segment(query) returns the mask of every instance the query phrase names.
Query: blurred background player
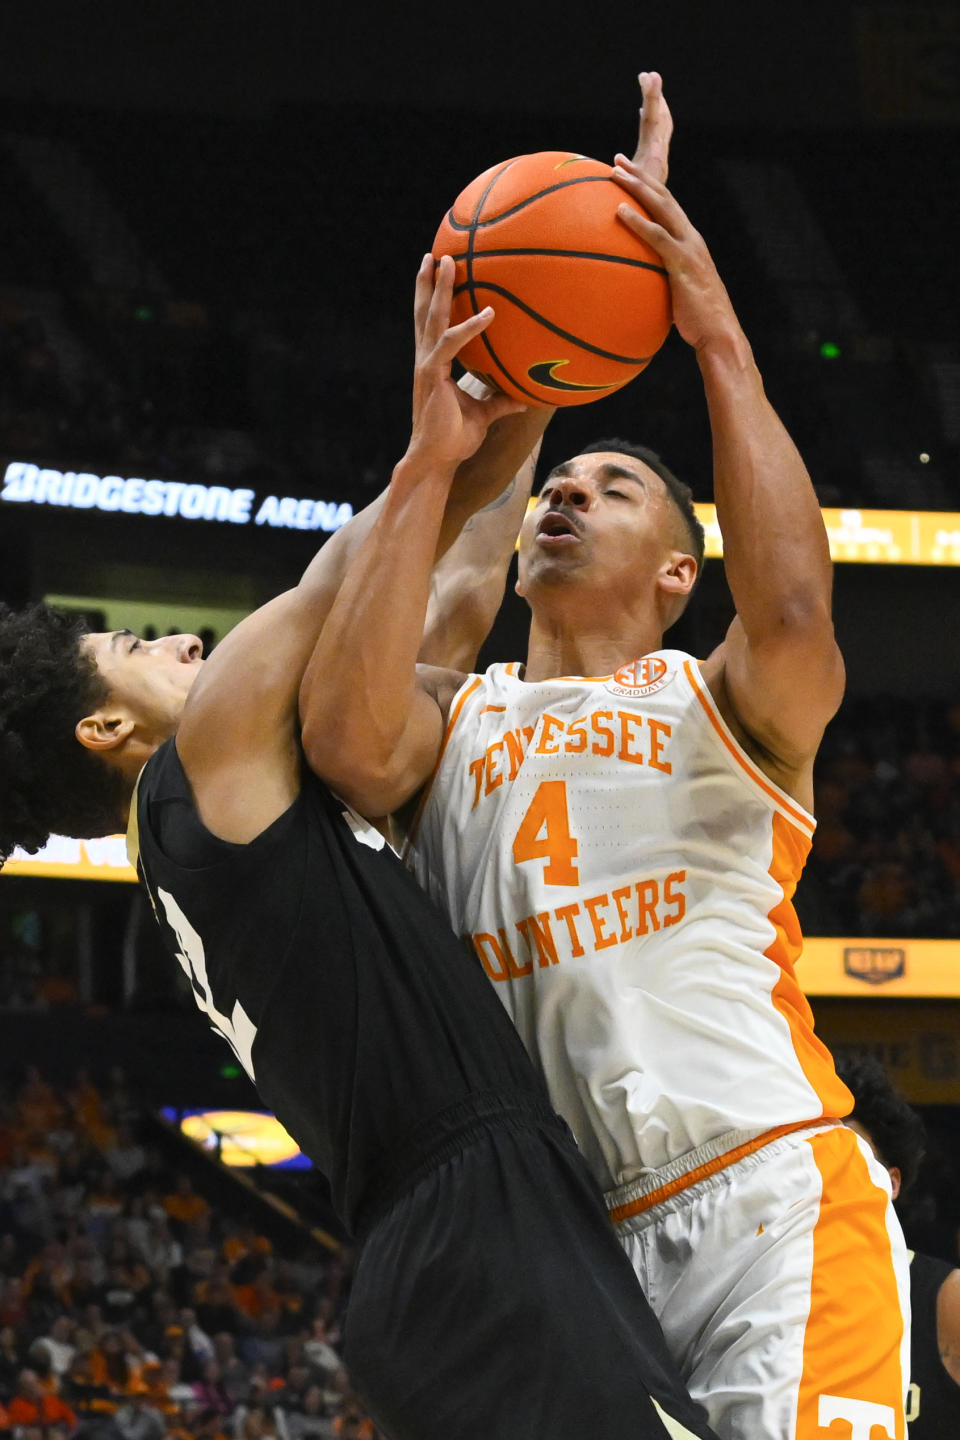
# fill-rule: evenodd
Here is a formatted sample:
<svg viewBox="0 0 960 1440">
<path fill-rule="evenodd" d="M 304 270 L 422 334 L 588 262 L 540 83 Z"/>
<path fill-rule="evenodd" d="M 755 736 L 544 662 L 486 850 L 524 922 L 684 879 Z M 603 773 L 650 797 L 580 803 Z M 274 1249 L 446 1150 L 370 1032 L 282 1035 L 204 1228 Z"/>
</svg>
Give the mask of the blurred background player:
<svg viewBox="0 0 960 1440">
<path fill-rule="evenodd" d="M 910 1258 L 911 1310 L 911 1357 L 910 1390 L 907 1410 L 910 1440 L 944 1440 L 960 1434 L 960 1269 L 947 1260 L 911 1251 Z M 846 1123 L 865 1140 L 889 1173 L 894 1200 L 909 1194 L 915 1182 L 924 1150 L 924 1126 L 919 1116 L 894 1087 L 882 1064 L 869 1057 L 839 1060 L 836 1071 L 854 1096 L 854 1108 Z"/>
</svg>

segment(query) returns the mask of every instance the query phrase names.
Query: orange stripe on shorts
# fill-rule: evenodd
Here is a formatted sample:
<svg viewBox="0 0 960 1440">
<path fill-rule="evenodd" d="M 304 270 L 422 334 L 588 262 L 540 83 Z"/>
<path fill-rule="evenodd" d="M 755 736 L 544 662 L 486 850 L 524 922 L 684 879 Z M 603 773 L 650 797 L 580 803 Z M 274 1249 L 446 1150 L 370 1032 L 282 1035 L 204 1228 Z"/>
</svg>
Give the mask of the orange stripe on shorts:
<svg viewBox="0 0 960 1440">
<path fill-rule="evenodd" d="M 810 1310 L 805 1332 L 802 1375 L 798 1397 L 796 1440 L 848 1440 L 848 1436 L 865 1434 L 876 1440 L 889 1433 L 897 1440 L 905 1440 L 904 1381 L 901 1364 L 902 1314 L 886 1219 L 889 1198 L 873 1181 L 853 1132 L 841 1125 L 809 1138 L 822 1182 L 820 1213 L 813 1235 L 813 1266 Z M 894 1431 L 884 1429 L 883 1411 L 894 1416 Z M 872 1415 L 874 1428 L 863 1427 Z"/>
</svg>

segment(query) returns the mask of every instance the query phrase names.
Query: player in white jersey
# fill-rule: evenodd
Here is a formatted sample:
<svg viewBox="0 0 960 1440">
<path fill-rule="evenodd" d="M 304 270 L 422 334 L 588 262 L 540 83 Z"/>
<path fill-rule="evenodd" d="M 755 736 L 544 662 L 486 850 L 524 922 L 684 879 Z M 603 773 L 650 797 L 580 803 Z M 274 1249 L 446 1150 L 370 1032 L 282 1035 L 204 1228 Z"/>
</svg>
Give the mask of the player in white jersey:
<svg viewBox="0 0 960 1440">
<path fill-rule="evenodd" d="M 697 354 L 712 423 L 717 504 L 736 616 L 722 645 L 702 664 L 661 644 L 696 583 L 701 544 L 688 492 L 650 454 L 615 443 L 575 457 L 552 472 L 521 533 L 519 587 L 533 611 L 528 661 L 476 676 L 414 671 L 421 605 L 400 545 L 368 545 L 368 560 L 350 575 L 323 638 L 340 669 L 326 722 L 338 755 L 330 761 L 319 729 L 314 759 L 365 812 L 390 809 L 432 775 L 414 824 L 412 864 L 476 952 L 608 1195 L 609 1207 L 689 1386 L 727 1440 L 903 1439 L 907 1342 L 907 1262 L 885 1172 L 840 1119 L 852 1104 L 815 1032 L 794 968 L 802 943 L 790 899 L 811 842 L 813 755 L 842 694 L 843 668 L 832 631 L 830 557 L 819 508 L 803 463 L 766 397 L 752 355 L 703 240 L 664 186 L 620 156 L 616 178 L 651 218 L 624 204 L 623 220 L 657 250 L 670 276 L 675 325 Z M 360 721 L 377 708 L 376 730 Z"/>
</svg>

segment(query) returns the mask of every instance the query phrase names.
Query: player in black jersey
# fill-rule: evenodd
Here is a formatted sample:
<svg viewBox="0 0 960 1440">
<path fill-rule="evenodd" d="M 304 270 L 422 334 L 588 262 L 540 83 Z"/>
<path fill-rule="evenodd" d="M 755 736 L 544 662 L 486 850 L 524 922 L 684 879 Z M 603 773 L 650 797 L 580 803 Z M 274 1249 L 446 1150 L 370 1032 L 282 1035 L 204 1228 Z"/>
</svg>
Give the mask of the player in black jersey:
<svg viewBox="0 0 960 1440">
<path fill-rule="evenodd" d="M 960 1270 L 952 1262 L 913 1251 L 910 1266 L 911 1296 L 911 1377 L 907 1409 L 910 1440 L 953 1440 L 960 1435 Z M 839 1061 L 837 1071 L 854 1095 L 855 1107 L 847 1123 L 863 1137 L 889 1172 L 894 1200 L 909 1190 L 915 1180 L 924 1149 L 924 1128 L 919 1116 L 895 1089 L 881 1064 L 869 1058 Z"/>
<path fill-rule="evenodd" d="M 127 631 L 77 637 L 47 613 L 0 621 L 0 692 L 8 700 L 0 731 L 5 820 L 0 846 L 54 828 L 78 834 L 106 833 L 123 823 L 160 926 L 210 1023 L 229 1043 L 282 1123 L 329 1177 L 336 1208 L 358 1245 L 344 1356 L 373 1415 L 392 1440 L 579 1440 L 587 1437 L 712 1436 L 681 1382 L 570 1133 L 552 1112 L 521 1042 L 481 973 L 373 827 L 339 801 L 304 765 L 301 740 L 312 724 L 311 700 L 325 681 L 314 662 L 315 646 L 347 565 L 378 511 L 409 548 L 441 553 L 462 522 L 465 505 L 483 502 L 474 482 L 486 469 L 499 489 L 545 421 L 501 398 L 474 398 L 453 385 L 449 367 L 458 348 L 490 321 L 486 313 L 451 330 L 452 261 L 442 262 L 436 281 L 429 255 L 417 276 L 414 434 L 383 501 L 324 547 L 298 586 L 244 620 L 204 663 L 196 637 L 183 635 L 146 643 Z M 438 488 L 454 495 L 440 527 L 411 527 L 420 493 Z M 486 433 L 487 456 L 468 463 Z M 370 742 L 375 748 L 378 716 L 369 714 Z"/>
</svg>

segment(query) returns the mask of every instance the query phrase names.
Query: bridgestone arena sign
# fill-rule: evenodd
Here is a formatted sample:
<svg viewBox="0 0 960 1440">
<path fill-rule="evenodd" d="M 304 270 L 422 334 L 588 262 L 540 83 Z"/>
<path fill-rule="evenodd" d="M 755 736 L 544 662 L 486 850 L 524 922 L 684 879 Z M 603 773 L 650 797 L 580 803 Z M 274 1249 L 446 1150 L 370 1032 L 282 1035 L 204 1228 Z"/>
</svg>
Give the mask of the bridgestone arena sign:
<svg viewBox="0 0 960 1440">
<path fill-rule="evenodd" d="M 137 515 L 176 517 L 181 519 L 304 530 L 336 531 L 354 515 L 351 503 L 271 495 L 258 499 L 256 491 L 248 488 L 233 489 L 217 485 L 61 471 L 16 461 L 6 465 L 0 502 L 31 503 L 70 509 Z"/>
</svg>

